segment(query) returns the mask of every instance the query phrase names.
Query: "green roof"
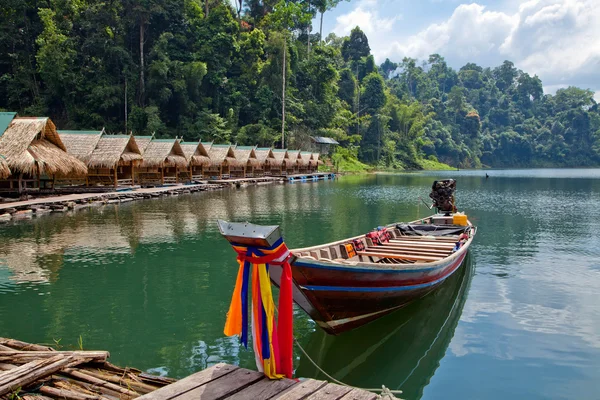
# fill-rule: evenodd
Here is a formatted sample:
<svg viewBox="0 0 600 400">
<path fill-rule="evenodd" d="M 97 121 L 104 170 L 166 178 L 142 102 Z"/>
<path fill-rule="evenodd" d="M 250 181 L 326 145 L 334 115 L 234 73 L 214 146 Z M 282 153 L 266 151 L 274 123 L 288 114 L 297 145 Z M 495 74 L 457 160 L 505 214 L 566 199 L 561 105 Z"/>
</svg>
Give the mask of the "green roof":
<svg viewBox="0 0 600 400">
<path fill-rule="evenodd" d="M 82 130 L 58 130 L 56 131 L 60 134 L 86 134 L 97 135 L 102 133 L 102 131 Z"/>
<path fill-rule="evenodd" d="M 129 138 L 130 136 L 131 135 L 121 134 L 106 134 L 102 137 L 107 138 Z"/>
<path fill-rule="evenodd" d="M 248 150 L 255 149 L 255 147 L 253 146 L 238 146 L 234 149 L 239 150 L 237 149 L 242 150 Z"/>
<path fill-rule="evenodd" d="M 0 112 L 0 136 L 3 136 L 2 135 L 7 128 L 10 123 L 14 118 L 16 116 L 16 112 Z"/>
<path fill-rule="evenodd" d="M 177 140 L 174 138 L 170 138 L 172 139 L 155 139 L 152 141 L 159 142 L 174 142 Z"/>
<path fill-rule="evenodd" d="M 212 147 L 222 148 L 231 147 L 232 147 L 231 145 L 227 144 L 213 144 Z"/>
<path fill-rule="evenodd" d="M 289 150 L 285 149 L 272 149 L 273 152 L 286 152 Z"/>
</svg>

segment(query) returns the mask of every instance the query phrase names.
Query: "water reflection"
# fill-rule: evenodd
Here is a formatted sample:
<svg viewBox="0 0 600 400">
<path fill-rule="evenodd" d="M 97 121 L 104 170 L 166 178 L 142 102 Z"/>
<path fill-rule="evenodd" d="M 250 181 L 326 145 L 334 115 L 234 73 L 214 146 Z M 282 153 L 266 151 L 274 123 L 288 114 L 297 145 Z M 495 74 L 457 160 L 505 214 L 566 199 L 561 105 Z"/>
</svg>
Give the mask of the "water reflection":
<svg viewBox="0 0 600 400">
<path fill-rule="evenodd" d="M 328 372 L 343 380 L 363 387 L 383 384 L 405 390 L 405 398 L 558 398 L 594 398 L 600 366 L 600 307 L 596 306 L 600 285 L 600 252 L 597 229 L 600 218 L 600 170 L 577 172 L 569 169 L 570 179 L 557 178 L 547 170 L 531 173 L 493 172 L 487 181 L 482 173 L 470 171 L 346 177 L 338 181 L 289 185 L 273 185 L 209 192 L 114 205 L 0 225 L 0 335 L 36 342 L 75 344 L 81 334 L 86 348 L 110 349 L 113 362 L 180 378 L 219 361 L 255 368 L 253 352 L 240 347 L 235 338 L 223 338 L 222 328 L 237 270 L 234 251 L 217 233 L 216 218 L 280 225 L 290 248 L 317 244 L 354 235 L 390 221 L 410 221 L 429 214 L 418 197 L 426 198 L 433 178 L 458 177 L 458 204 L 480 228 L 471 252 L 477 268 L 411 306 L 362 329 L 336 338 L 325 336 L 303 312 L 295 310 L 295 331 L 301 342 Z M 321 377 L 302 355 L 297 361 L 298 375 Z"/>
<path fill-rule="evenodd" d="M 326 335 L 320 330 L 313 333 L 307 341 L 306 349 L 317 364 L 334 377 L 349 384 L 376 388 L 382 385 L 403 391 L 402 397 L 408 399 L 421 399 L 423 389 L 434 374 L 450 343 L 464 307 L 474 268 L 473 256 L 468 256 L 461 270 L 437 290 L 430 295 L 396 312 L 362 328 L 337 336 Z M 301 357 L 297 372 L 301 376 L 311 376 L 326 379 L 306 357 Z"/>
</svg>

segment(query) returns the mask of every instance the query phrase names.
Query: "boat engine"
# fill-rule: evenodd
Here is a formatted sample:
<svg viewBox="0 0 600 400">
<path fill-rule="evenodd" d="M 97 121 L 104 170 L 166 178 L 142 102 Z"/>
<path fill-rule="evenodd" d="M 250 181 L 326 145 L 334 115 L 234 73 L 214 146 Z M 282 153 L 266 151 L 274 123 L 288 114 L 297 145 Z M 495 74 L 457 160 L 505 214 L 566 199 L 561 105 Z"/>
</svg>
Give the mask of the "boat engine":
<svg viewBox="0 0 600 400">
<path fill-rule="evenodd" d="M 439 213 L 443 213 L 447 214 L 456 212 L 455 199 L 454 195 L 456 188 L 456 181 L 453 179 L 448 179 L 446 180 L 434 181 L 432 186 L 432 190 L 429 196 L 433 201 L 433 206 L 437 208 Z"/>
</svg>

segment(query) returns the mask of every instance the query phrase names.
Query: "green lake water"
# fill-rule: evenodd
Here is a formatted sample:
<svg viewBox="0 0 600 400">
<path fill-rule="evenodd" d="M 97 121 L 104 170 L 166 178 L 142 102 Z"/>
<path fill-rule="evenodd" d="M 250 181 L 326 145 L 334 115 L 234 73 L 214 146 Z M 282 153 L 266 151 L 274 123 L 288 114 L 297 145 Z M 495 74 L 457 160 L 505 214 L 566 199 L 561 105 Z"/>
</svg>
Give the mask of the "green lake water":
<svg viewBox="0 0 600 400">
<path fill-rule="evenodd" d="M 600 170 L 573 170 L 511 170 L 482 172 L 470 171 L 345 177 L 335 181 L 281 185 L 266 185 L 134 202 L 0 225 L 0 335 L 38 343 L 60 342 L 64 349 L 73 349 L 81 335 L 84 348 L 110 350 L 112 363 L 179 378 L 221 361 L 255 369 L 253 353 L 239 345 L 237 338 L 223 337 L 222 330 L 237 271 L 234 252 L 217 231 L 216 219 L 280 225 L 289 248 L 318 244 L 365 232 L 380 224 L 413 220 L 429 214 L 419 197 L 427 200 L 432 180 L 449 176 L 458 179 L 457 203 L 478 227 L 478 234 L 463 267 L 435 292 L 397 312 L 357 330 L 334 337 L 326 335 L 300 310 L 296 310 L 295 334 L 310 356 L 334 377 L 354 386 L 402 389 L 404 399 L 600 399 Z M 296 375 L 303 377 L 324 378 L 303 354 L 296 349 Z"/>
</svg>

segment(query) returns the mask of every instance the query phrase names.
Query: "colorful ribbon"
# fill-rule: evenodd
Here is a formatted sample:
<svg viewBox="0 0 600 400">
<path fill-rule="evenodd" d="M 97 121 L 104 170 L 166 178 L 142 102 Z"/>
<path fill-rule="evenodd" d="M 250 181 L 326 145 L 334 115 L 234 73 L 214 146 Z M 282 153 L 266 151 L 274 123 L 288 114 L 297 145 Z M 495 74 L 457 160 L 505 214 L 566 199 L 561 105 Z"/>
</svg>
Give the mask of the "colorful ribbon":
<svg viewBox="0 0 600 400">
<path fill-rule="evenodd" d="M 292 276 L 289 260 L 291 255 L 283 240 L 279 239 L 274 245 L 268 248 L 238 245 L 233 245 L 234 250 L 238 253 L 239 268 L 236 283 L 226 321 L 224 332 L 227 336 L 239 335 L 241 343 L 246 347 L 248 343 L 248 291 L 252 296 L 252 305 L 251 310 L 253 345 L 258 369 L 271 379 L 291 378 L 293 374 L 293 333 Z M 269 267 L 282 267 L 277 324 L 275 324 L 275 304 L 272 296 Z"/>
</svg>

